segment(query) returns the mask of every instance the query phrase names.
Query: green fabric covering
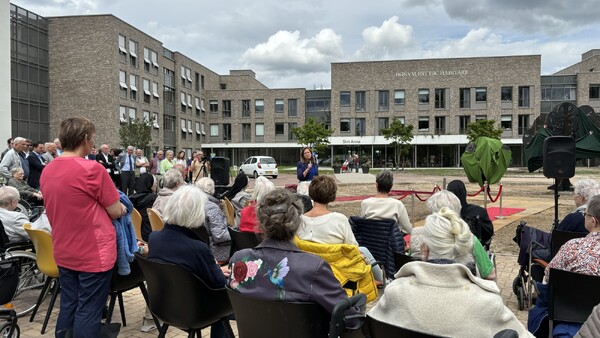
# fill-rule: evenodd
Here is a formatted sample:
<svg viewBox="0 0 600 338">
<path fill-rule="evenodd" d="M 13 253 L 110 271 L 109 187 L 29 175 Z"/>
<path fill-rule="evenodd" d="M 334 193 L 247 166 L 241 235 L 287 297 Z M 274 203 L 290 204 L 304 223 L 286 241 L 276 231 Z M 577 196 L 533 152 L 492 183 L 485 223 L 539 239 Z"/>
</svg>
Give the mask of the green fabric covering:
<svg viewBox="0 0 600 338">
<path fill-rule="evenodd" d="M 484 186 L 484 181 L 487 180 L 489 184 L 493 184 L 498 183 L 506 171 L 511 161 L 511 151 L 506 147 L 504 147 L 500 140 L 484 137 L 479 137 L 474 144 L 469 144 L 465 152 L 461 157 L 461 161 L 469 182 L 477 182 L 480 186 Z"/>
<path fill-rule="evenodd" d="M 578 127 L 575 135 L 576 145 L 576 157 L 578 160 L 583 159 L 600 157 L 600 129 L 594 123 L 581 109 L 577 109 L 578 121 Z M 536 134 L 531 142 L 524 149 L 524 154 L 529 172 L 532 172 L 543 167 L 543 145 L 546 138 L 554 135 L 546 128 L 541 128 Z"/>
</svg>

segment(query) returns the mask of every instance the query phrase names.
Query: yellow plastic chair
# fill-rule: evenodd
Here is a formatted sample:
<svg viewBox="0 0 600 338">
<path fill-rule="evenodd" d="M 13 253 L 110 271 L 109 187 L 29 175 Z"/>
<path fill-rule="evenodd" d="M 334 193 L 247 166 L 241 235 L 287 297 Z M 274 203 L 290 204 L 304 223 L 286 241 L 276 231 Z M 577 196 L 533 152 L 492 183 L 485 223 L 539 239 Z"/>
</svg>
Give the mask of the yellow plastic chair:
<svg viewBox="0 0 600 338">
<path fill-rule="evenodd" d="M 133 208 L 131 216 L 131 219 L 137 239 L 141 241 L 142 241 L 142 234 L 141 230 L 142 224 L 142 217 L 138 210 L 134 208 Z"/>
<path fill-rule="evenodd" d="M 226 217 L 227 223 L 230 225 L 234 225 L 235 220 L 235 214 L 233 205 L 231 201 L 225 197 L 221 200 L 221 208 L 223 211 Z"/>
<path fill-rule="evenodd" d="M 159 231 L 163 229 L 164 227 L 164 223 L 162 219 L 162 218 L 158 212 L 151 208 L 147 208 L 147 212 L 152 230 L 153 231 Z"/>
<path fill-rule="evenodd" d="M 33 321 L 39 307 L 43 301 L 48 291 L 52 294 L 51 298 L 41 331 L 41 334 L 44 334 L 60 287 L 59 278 L 59 271 L 53 255 L 53 248 L 52 237 L 48 232 L 31 228 L 31 224 L 28 223 L 23 225 L 23 226 L 33 243 L 36 251 L 36 261 L 38 269 L 47 277 L 44 285 L 39 296 L 29 321 Z M 50 288 L 50 287 L 54 281 L 54 285 Z"/>
</svg>

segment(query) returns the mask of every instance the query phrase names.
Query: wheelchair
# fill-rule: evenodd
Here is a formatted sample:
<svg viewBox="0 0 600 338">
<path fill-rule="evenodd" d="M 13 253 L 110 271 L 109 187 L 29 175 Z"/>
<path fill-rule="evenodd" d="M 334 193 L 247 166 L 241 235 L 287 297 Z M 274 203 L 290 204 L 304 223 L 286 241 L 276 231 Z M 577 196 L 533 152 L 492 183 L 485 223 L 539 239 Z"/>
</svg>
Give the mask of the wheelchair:
<svg viewBox="0 0 600 338">
<path fill-rule="evenodd" d="M 14 296 L 17 290 L 19 279 L 19 265 L 17 260 L 13 259 L 0 260 L 0 304 L 4 304 L 10 302 Z M 0 308 L 0 320 L 6 320 L 6 323 L 0 323 L 0 337 L 18 338 L 20 335 L 20 330 L 17 324 L 17 315 L 15 310 L 9 307 L 7 308 Z"/>
</svg>

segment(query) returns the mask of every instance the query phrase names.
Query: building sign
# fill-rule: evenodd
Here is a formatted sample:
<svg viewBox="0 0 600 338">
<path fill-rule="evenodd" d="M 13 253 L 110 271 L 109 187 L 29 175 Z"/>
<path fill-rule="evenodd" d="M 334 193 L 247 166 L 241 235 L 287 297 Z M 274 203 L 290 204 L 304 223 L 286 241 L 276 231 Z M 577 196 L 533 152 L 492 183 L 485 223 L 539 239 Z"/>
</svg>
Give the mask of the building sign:
<svg viewBox="0 0 600 338">
<path fill-rule="evenodd" d="M 341 143 L 346 144 L 360 144 L 360 140 L 347 140 L 345 139 L 341 141 L 343 142 Z"/>
<path fill-rule="evenodd" d="M 430 71 L 424 70 L 426 71 L 408 71 L 396 72 L 395 75 L 397 77 L 415 77 L 436 76 L 457 76 L 455 75 L 461 76 L 468 75 L 468 70 L 428 70 Z"/>
</svg>

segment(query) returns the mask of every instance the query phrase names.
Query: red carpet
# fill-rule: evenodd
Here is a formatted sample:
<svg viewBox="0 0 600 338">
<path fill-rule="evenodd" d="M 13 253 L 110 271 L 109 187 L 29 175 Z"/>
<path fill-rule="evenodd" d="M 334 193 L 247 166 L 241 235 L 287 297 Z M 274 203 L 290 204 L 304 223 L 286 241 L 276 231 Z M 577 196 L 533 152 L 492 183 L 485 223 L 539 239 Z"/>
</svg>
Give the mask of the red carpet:
<svg viewBox="0 0 600 338">
<path fill-rule="evenodd" d="M 503 207 L 502 210 L 502 216 L 509 216 L 525 210 L 524 208 L 509 208 Z M 495 216 L 499 216 L 499 207 L 488 207 L 487 210 L 489 216 L 492 221 L 494 221 L 495 217 Z"/>
</svg>

